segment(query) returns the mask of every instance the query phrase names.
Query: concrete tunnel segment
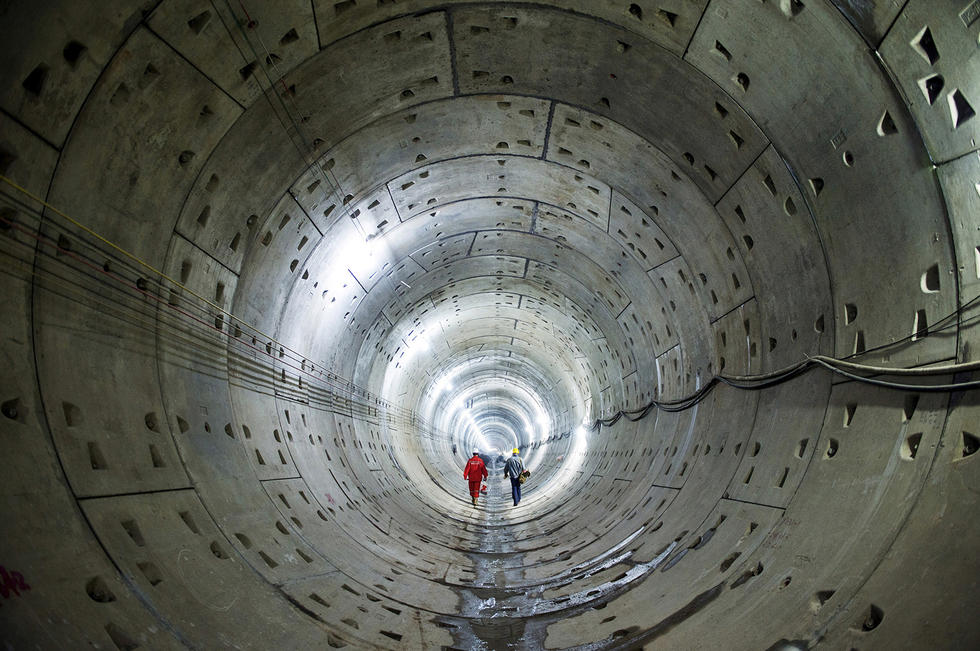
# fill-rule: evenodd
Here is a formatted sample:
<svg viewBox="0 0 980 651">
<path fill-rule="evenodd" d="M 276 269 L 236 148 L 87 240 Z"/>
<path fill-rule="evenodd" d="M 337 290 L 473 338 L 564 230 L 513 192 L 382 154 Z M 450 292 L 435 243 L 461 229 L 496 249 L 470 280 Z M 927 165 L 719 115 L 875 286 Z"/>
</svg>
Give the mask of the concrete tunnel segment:
<svg viewBox="0 0 980 651">
<path fill-rule="evenodd" d="M 980 270 L 979 5 L 912 0 L 869 8 L 851 0 L 453 2 L 115 0 L 103 3 L 10 4 L 2 10 L 4 65 L 0 72 L 0 199 L 3 312 L 0 439 L 4 456 L 1 636 L 9 648 L 649 648 L 969 648 L 976 645 L 978 392 L 895 391 L 816 370 L 757 392 L 720 385 L 691 407 L 590 429 L 595 420 L 692 395 L 716 376 L 762 375 L 819 354 L 893 368 L 974 363 Z M 517 445 L 535 473 L 514 510 L 495 458 Z M 483 506 L 471 507 L 459 472 L 475 446 L 495 470 Z M 918 384 L 953 384 L 972 380 L 959 366 Z"/>
</svg>

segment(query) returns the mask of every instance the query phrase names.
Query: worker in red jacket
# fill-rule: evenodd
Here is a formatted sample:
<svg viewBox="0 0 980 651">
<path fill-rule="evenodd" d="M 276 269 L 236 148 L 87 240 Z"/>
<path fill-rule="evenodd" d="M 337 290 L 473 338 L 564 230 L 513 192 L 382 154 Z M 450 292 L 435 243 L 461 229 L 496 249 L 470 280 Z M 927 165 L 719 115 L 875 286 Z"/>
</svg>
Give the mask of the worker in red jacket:
<svg viewBox="0 0 980 651">
<path fill-rule="evenodd" d="M 473 455 L 468 461 L 464 469 L 463 478 L 469 481 L 469 491 L 472 498 L 472 504 L 476 507 L 483 479 L 488 478 L 488 473 L 484 461 L 480 458 L 478 450 L 474 450 Z"/>
</svg>

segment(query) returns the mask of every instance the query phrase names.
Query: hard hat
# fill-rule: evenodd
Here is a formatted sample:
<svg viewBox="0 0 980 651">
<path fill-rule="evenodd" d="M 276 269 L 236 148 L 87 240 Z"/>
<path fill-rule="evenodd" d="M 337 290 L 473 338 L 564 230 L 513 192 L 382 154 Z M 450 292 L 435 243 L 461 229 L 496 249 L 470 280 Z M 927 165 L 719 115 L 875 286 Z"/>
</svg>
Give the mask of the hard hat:
<svg viewBox="0 0 980 651">
<path fill-rule="evenodd" d="M 519 450 L 518 448 L 514 448 L 513 450 L 513 454 L 519 454 Z"/>
<path fill-rule="evenodd" d="M 475 449 L 474 448 L 473 453 L 474 455 L 478 455 L 479 454 L 479 450 Z"/>
</svg>

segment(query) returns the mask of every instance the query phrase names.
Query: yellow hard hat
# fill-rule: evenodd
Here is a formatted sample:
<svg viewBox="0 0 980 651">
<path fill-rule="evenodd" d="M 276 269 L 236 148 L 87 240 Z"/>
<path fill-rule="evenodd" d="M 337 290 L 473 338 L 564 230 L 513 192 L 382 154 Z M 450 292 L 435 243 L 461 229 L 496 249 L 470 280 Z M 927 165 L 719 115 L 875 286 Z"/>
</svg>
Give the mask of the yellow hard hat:
<svg viewBox="0 0 980 651">
<path fill-rule="evenodd" d="M 513 450 L 513 454 L 519 454 L 519 450 L 518 448 L 514 448 Z"/>
</svg>

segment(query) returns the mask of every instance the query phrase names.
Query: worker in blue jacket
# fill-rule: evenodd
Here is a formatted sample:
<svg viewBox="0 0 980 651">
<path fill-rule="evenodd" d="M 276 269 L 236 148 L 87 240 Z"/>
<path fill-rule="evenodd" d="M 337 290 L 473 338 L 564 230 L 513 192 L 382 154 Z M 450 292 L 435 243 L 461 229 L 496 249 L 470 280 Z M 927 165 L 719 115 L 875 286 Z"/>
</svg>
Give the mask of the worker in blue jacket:
<svg viewBox="0 0 980 651">
<path fill-rule="evenodd" d="M 519 449 L 514 447 L 512 455 L 505 463 L 504 472 L 504 476 L 510 478 L 514 506 L 517 506 L 521 498 L 521 477 L 526 471 L 523 461 L 519 455 Z"/>
</svg>

